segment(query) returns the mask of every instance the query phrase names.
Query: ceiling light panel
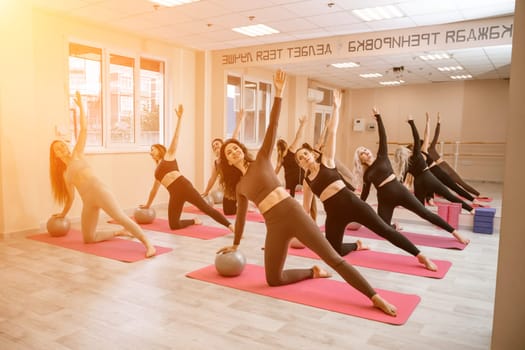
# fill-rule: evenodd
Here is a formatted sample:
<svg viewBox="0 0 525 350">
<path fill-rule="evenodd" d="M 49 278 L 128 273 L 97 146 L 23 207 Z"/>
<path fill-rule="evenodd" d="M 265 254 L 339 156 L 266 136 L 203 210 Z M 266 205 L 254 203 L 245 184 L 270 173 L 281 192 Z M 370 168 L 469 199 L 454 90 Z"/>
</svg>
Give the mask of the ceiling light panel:
<svg viewBox="0 0 525 350">
<path fill-rule="evenodd" d="M 369 22 L 369 21 L 389 19 L 395 18 L 404 17 L 404 15 L 399 8 L 393 5 L 389 5 L 387 6 L 377 7 L 352 10 L 352 13 L 364 21 Z"/>
<path fill-rule="evenodd" d="M 150 0 L 150 2 L 163 6 L 170 7 L 178 6 L 190 3 L 192 3 L 200 1 L 201 0 Z"/>
<path fill-rule="evenodd" d="M 279 31 L 263 24 L 256 24 L 258 25 L 254 25 L 234 28 L 232 30 L 241 34 L 246 35 L 252 37 L 267 35 L 275 34 L 279 33 Z"/>
<path fill-rule="evenodd" d="M 346 62 L 342 63 L 335 63 L 330 65 L 334 67 L 337 68 L 352 68 L 359 67 L 359 64 L 352 62 Z"/>
</svg>

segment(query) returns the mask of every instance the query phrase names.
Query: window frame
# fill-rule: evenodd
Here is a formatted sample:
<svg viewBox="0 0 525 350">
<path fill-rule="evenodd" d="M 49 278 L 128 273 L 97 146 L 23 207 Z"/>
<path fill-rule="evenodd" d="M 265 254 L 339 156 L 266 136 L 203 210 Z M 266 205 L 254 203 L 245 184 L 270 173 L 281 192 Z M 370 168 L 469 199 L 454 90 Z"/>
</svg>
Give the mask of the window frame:
<svg viewBox="0 0 525 350">
<path fill-rule="evenodd" d="M 101 136 L 102 138 L 101 145 L 94 145 L 86 144 L 85 150 L 86 154 L 100 153 L 140 153 L 150 151 L 151 144 L 140 145 L 141 119 L 141 59 L 156 61 L 161 62 L 163 70 L 162 73 L 162 92 L 158 95 L 162 97 L 162 103 L 159 104 L 159 121 L 158 139 L 155 143 L 164 144 L 166 137 L 166 129 L 168 114 L 167 86 L 168 68 L 168 58 L 154 55 L 149 53 L 137 52 L 116 47 L 74 38 L 68 38 L 66 45 L 66 51 L 67 63 L 66 67 L 68 99 L 71 95 L 71 82 L 69 61 L 70 57 L 70 45 L 73 44 L 93 47 L 101 50 L 101 90 L 100 95 L 101 105 Z M 127 143 L 122 143 L 112 142 L 111 137 L 112 128 L 111 127 L 111 94 L 110 59 L 111 55 L 115 55 L 133 59 L 133 142 Z M 74 106 L 69 99 L 68 106 L 69 113 Z M 72 130 L 72 139 L 76 138 Z M 70 129 L 74 130 L 74 126 Z"/>
<path fill-rule="evenodd" d="M 225 127 L 227 137 L 231 137 L 231 132 L 228 131 L 234 129 L 235 125 L 228 125 L 229 120 L 228 115 L 228 93 L 229 77 L 232 77 L 240 79 L 240 92 L 238 97 L 240 100 L 239 106 L 246 114 L 246 82 L 255 83 L 256 87 L 254 96 L 256 97 L 252 102 L 255 107 L 254 113 L 253 128 L 254 141 L 246 141 L 246 120 L 244 120 L 239 133 L 239 141 L 245 144 L 248 149 L 256 149 L 261 146 L 265 132 L 261 134 L 260 129 L 260 116 L 263 101 L 261 101 L 261 93 L 266 93 L 260 88 L 262 83 L 269 86 L 269 109 L 267 102 L 265 106 L 265 112 L 264 131 L 268 127 L 271 109 L 272 101 L 274 95 L 273 82 L 269 79 L 257 78 L 252 75 L 246 75 L 238 72 L 226 71 L 225 74 L 225 91 L 224 95 L 225 107 Z M 234 101 L 234 112 L 237 113 L 236 106 Z M 235 124 L 236 119 L 232 120 Z"/>
</svg>

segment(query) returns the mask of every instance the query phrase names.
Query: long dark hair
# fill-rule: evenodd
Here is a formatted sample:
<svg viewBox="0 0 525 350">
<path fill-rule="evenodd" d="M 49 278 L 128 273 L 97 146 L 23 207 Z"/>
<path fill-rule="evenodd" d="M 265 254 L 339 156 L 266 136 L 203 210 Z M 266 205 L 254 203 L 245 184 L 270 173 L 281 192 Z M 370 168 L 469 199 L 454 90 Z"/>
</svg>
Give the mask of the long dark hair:
<svg viewBox="0 0 525 350">
<path fill-rule="evenodd" d="M 229 139 L 225 140 L 220 150 L 219 173 L 220 174 L 219 179 L 220 183 L 224 190 L 224 197 L 231 199 L 236 199 L 236 187 L 241 178 L 243 174 L 238 168 L 234 166 L 229 164 L 225 154 L 225 149 L 228 144 L 234 143 L 240 147 L 244 154 L 245 163 L 249 163 L 254 161 L 254 160 L 249 153 L 245 145 L 241 143 L 235 139 Z"/>
<path fill-rule="evenodd" d="M 277 150 L 277 162 L 280 163 L 283 161 L 284 155 L 288 148 L 288 146 L 287 142 L 283 139 L 279 139 L 276 144 Z"/>
</svg>

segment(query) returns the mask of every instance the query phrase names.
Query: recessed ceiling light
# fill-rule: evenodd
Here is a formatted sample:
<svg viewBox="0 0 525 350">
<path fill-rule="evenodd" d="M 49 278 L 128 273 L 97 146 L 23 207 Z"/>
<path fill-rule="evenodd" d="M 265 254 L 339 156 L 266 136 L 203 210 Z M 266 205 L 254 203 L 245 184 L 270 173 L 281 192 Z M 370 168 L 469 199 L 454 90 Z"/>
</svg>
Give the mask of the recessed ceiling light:
<svg viewBox="0 0 525 350">
<path fill-rule="evenodd" d="M 433 54 L 423 55 L 419 56 L 419 58 L 426 61 L 429 60 L 434 60 L 449 59 L 450 57 L 451 56 L 445 53 L 441 53 L 443 54 Z"/>
<path fill-rule="evenodd" d="M 150 0 L 150 2 L 163 6 L 170 7 L 177 6 L 189 3 L 197 2 L 201 0 Z"/>
<path fill-rule="evenodd" d="M 279 33 L 279 31 L 263 24 L 256 24 L 258 25 L 253 25 L 241 27 L 233 28 L 232 30 L 241 34 L 246 35 L 252 37 L 267 35 Z"/>
<path fill-rule="evenodd" d="M 387 19 L 395 18 L 404 17 L 404 14 L 396 6 L 392 5 L 376 7 L 371 8 L 367 8 L 352 10 L 352 13 L 364 21 L 369 21 Z"/>
<path fill-rule="evenodd" d="M 337 68 L 352 68 L 359 67 L 359 64 L 352 62 L 346 62 L 342 63 L 335 63 L 330 65 L 334 67 Z"/>
<path fill-rule="evenodd" d="M 373 78 L 382 77 L 383 75 L 379 73 L 366 73 L 364 74 L 360 74 L 360 77 L 365 78 Z"/>
<path fill-rule="evenodd" d="M 459 66 L 449 66 L 447 67 L 439 67 L 437 68 L 438 70 L 443 72 L 454 71 L 463 70 L 463 67 Z"/>
<path fill-rule="evenodd" d="M 406 81 L 400 80 L 396 80 L 394 81 L 384 81 L 380 82 L 381 85 L 388 86 L 393 86 L 400 85 Z"/>
<path fill-rule="evenodd" d="M 472 75 L 468 74 L 464 75 L 460 75 L 450 76 L 451 79 L 457 80 L 468 79 L 472 78 Z"/>
</svg>

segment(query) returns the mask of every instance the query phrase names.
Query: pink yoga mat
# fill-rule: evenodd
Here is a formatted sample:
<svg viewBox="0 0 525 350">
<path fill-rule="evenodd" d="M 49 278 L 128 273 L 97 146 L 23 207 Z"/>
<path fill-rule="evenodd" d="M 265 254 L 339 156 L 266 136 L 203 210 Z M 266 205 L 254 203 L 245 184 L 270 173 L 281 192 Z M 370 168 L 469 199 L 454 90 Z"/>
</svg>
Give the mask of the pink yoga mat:
<svg viewBox="0 0 525 350">
<path fill-rule="evenodd" d="M 385 314 L 373 306 L 370 300 L 345 282 L 338 281 L 327 278 L 305 280 L 300 282 L 284 286 L 271 287 L 266 284 L 264 267 L 247 264 L 242 274 L 236 277 L 222 277 L 216 272 L 214 264 L 189 273 L 185 276 L 192 278 L 224 286 L 296 303 L 353 316 L 390 324 L 401 325 L 406 322 L 420 301 L 420 296 L 375 289 L 383 298 L 387 300 L 397 308 L 397 316 L 393 317 Z"/>
<path fill-rule="evenodd" d="M 142 224 L 141 227 L 147 230 L 156 231 L 178 235 L 186 236 L 206 240 L 213 239 L 219 237 L 229 234 L 231 231 L 225 228 L 202 225 L 192 225 L 182 229 L 171 230 L 169 227 L 169 222 L 165 219 L 156 218 L 151 224 Z"/>
<path fill-rule="evenodd" d="M 425 277 L 435 278 L 439 279 L 443 278 L 450 268 L 452 264 L 451 262 L 431 259 L 438 266 L 438 271 L 430 271 L 417 261 L 417 258 L 411 256 L 367 250 L 353 252 L 344 256 L 344 259 L 352 265 L 359 266 L 381 270 L 418 276 Z M 305 257 L 315 259 L 319 259 L 318 255 L 306 247 L 302 249 L 289 248 L 288 253 L 291 255 Z"/>
<path fill-rule="evenodd" d="M 248 211 L 246 215 L 246 220 L 248 221 L 259 222 L 263 222 L 265 221 L 263 215 L 258 212 L 252 211 Z M 201 211 L 197 208 L 193 206 L 185 206 L 183 210 L 184 212 L 189 213 L 204 215 L 207 215 Z M 222 209 L 218 208 L 214 208 L 217 210 L 222 213 L 223 213 Z M 235 217 L 235 215 L 224 215 L 227 217 L 232 218 L 230 217 Z"/>
<path fill-rule="evenodd" d="M 424 246 L 448 249 L 456 249 L 461 250 L 465 249 L 466 245 L 458 241 L 452 236 L 439 236 L 424 234 L 415 233 L 402 231 L 402 234 L 411 241 L 414 245 L 419 246 Z M 346 230 L 344 234 L 362 238 L 367 238 L 372 239 L 383 240 L 385 239 L 376 234 L 367 228 L 362 226 L 357 230 Z M 325 230 L 325 226 L 321 226 L 320 228 L 323 233 Z M 445 234 L 449 234 L 448 232 Z"/>
<path fill-rule="evenodd" d="M 87 244 L 83 242 L 81 232 L 76 230 L 70 230 L 66 236 L 58 237 L 53 237 L 46 233 L 29 236 L 27 238 L 38 241 L 94 255 L 121 261 L 126 262 L 133 262 L 145 259 L 145 248 L 141 243 L 125 239 L 116 238 L 106 241 Z M 167 247 L 155 246 L 157 255 L 164 254 L 173 250 Z"/>
</svg>

